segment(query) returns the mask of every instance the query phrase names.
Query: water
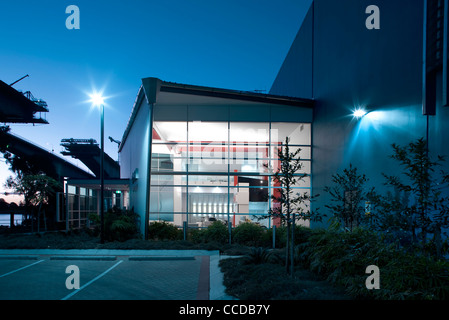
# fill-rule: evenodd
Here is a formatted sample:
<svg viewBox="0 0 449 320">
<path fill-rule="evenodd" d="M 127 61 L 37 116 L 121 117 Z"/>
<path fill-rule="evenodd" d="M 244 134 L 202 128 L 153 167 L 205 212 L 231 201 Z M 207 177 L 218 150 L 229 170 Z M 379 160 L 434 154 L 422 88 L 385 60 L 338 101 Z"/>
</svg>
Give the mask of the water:
<svg viewBox="0 0 449 320">
<path fill-rule="evenodd" d="M 0 214 L 0 226 L 10 226 L 10 215 L 8 214 Z M 15 225 L 21 224 L 22 220 L 22 215 L 20 214 L 16 214 L 15 213 L 14 218 Z"/>
</svg>

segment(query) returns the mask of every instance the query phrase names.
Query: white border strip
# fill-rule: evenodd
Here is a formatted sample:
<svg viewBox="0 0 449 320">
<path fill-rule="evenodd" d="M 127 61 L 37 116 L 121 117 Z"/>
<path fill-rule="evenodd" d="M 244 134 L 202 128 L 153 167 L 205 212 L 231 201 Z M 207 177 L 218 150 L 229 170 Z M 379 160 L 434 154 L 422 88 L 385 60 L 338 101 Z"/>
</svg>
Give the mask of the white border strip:
<svg viewBox="0 0 449 320">
<path fill-rule="evenodd" d="M 3 277 L 14 273 L 27 268 L 44 261 L 45 260 L 40 260 L 38 261 L 33 263 L 18 269 L 12 271 L 2 275 L 0 275 L 0 279 L 1 278 Z"/>
<path fill-rule="evenodd" d="M 78 289 L 77 289 L 68 295 L 61 299 L 62 300 L 66 300 L 70 298 L 77 293 L 88 286 L 89 285 L 99 279 L 105 275 L 121 263 L 124 261 L 122 260 L 120 260 L 120 261 L 93 279 L 88 282 L 84 285 Z"/>
</svg>

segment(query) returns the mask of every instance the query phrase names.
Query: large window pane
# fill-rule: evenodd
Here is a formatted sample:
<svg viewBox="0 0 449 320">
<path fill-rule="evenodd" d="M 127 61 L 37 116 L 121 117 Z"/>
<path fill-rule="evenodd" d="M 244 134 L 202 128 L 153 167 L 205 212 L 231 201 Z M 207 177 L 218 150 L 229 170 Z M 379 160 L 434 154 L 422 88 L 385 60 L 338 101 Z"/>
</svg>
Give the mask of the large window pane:
<svg viewBox="0 0 449 320">
<path fill-rule="evenodd" d="M 152 186 L 184 186 L 186 183 L 187 179 L 185 174 L 174 175 L 172 174 L 161 174 L 153 173 L 151 176 L 150 182 Z"/>
<path fill-rule="evenodd" d="M 220 186 L 218 187 L 227 186 L 228 184 L 228 176 L 226 175 L 195 175 L 191 174 L 193 175 L 189 175 L 188 179 L 189 185 L 190 188 L 196 186 L 201 187 L 206 186 L 213 187 Z"/>
<path fill-rule="evenodd" d="M 302 146 L 300 147 L 290 146 L 289 144 L 289 153 L 296 153 L 299 149 L 297 156 L 301 159 L 307 160 L 311 160 L 311 147 Z M 278 159 L 278 154 L 284 150 L 284 146 L 280 145 L 278 146 L 272 146 L 271 149 L 271 159 Z"/>
<path fill-rule="evenodd" d="M 197 173 L 201 172 L 205 173 L 224 172 L 228 172 L 228 162 L 229 162 L 227 158 L 221 159 L 223 158 L 208 158 L 204 159 L 198 158 L 191 158 L 187 160 L 188 162 L 189 168 L 188 166 L 189 173 Z"/>
<path fill-rule="evenodd" d="M 290 152 L 300 149 L 299 157 L 303 160 L 301 169 L 298 173 L 311 174 L 311 126 L 307 123 L 231 122 L 197 121 L 179 122 L 156 121 L 154 125 L 152 145 L 150 208 L 150 220 L 168 220 L 181 227 L 183 221 L 188 221 L 189 226 L 206 227 L 216 220 L 229 221 L 235 226 L 242 222 L 249 221 L 268 226 L 272 224 L 268 218 L 261 222 L 257 219 L 268 214 L 270 208 L 277 205 L 270 197 L 279 187 L 270 176 L 276 171 L 280 164 L 277 153 L 278 148 L 283 148 L 286 136 L 290 138 Z M 310 189 L 310 177 L 306 177 L 293 186 L 299 192 Z"/>
<path fill-rule="evenodd" d="M 153 125 L 153 143 L 168 143 L 166 142 L 182 143 L 187 140 L 187 122 L 181 121 L 170 122 L 164 121 L 155 121 Z"/>
<path fill-rule="evenodd" d="M 189 142 L 199 146 L 203 145 L 212 144 L 227 144 L 228 140 L 228 122 L 209 122 L 197 121 L 193 121 L 188 123 L 188 130 Z"/>
<path fill-rule="evenodd" d="M 275 122 L 271 124 L 271 141 L 272 145 L 276 145 L 280 144 L 285 143 L 286 137 L 290 138 L 289 144 L 294 145 L 311 145 L 311 124 L 307 123 L 291 123 Z"/>
<path fill-rule="evenodd" d="M 256 145 L 254 144 L 266 145 L 269 141 L 269 123 L 245 122 L 230 122 L 230 143 L 234 145 Z"/>
<path fill-rule="evenodd" d="M 186 189 L 185 187 L 171 186 L 152 186 L 150 190 L 150 220 L 158 220 L 173 221 L 174 218 L 173 213 L 186 212 L 186 200 L 185 202 Z"/>
</svg>

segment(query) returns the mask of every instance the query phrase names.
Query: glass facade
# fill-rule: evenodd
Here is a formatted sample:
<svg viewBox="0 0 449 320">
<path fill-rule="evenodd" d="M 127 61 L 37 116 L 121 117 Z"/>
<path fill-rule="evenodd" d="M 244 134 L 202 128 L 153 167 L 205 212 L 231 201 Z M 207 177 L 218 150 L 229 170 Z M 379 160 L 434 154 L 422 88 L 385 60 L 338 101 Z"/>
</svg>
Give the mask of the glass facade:
<svg viewBox="0 0 449 320">
<path fill-rule="evenodd" d="M 270 197 L 279 187 L 272 178 L 279 165 L 277 150 L 282 147 L 286 137 L 290 138 L 290 147 L 293 152 L 297 147 L 301 149 L 300 155 L 303 165 L 301 173 L 311 174 L 311 123 L 275 122 L 213 121 L 162 121 L 156 116 L 153 123 L 152 142 L 150 205 L 150 220 L 165 220 L 181 226 L 185 220 L 190 226 L 205 227 L 214 220 L 220 220 L 228 222 L 235 226 L 244 221 L 253 221 L 269 227 L 274 223 L 269 219 L 257 219 L 267 215 L 270 209 L 276 205 Z M 310 176 L 294 187 L 300 192 L 310 191 Z"/>
<path fill-rule="evenodd" d="M 91 213 L 97 213 L 97 194 L 95 190 L 69 185 L 67 197 L 68 201 L 67 208 L 69 215 L 69 228 L 75 229 L 80 228 L 87 226 L 88 216 Z"/>
<path fill-rule="evenodd" d="M 60 215 L 59 214 L 58 221 L 64 221 L 68 212 L 68 217 L 67 228 L 73 229 L 77 229 L 85 227 L 89 227 L 89 214 L 94 213 L 99 215 L 100 206 L 99 187 L 97 183 L 91 188 L 78 186 L 73 182 L 68 183 L 67 182 L 65 198 L 68 200 L 65 203 L 66 208 L 60 208 L 60 213 L 64 212 L 64 216 Z M 105 212 L 115 207 L 119 209 L 126 210 L 129 205 L 129 192 L 126 190 L 127 186 L 123 184 L 122 188 L 112 187 L 108 186 L 104 193 L 104 206 Z M 61 199 L 63 204 L 64 200 L 65 199 Z"/>
</svg>

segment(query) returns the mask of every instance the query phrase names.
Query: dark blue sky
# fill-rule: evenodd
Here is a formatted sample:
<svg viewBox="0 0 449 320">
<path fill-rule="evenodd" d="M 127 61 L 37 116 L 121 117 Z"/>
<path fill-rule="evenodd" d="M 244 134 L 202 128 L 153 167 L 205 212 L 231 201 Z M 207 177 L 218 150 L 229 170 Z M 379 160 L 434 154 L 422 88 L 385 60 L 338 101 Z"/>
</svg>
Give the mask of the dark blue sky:
<svg viewBox="0 0 449 320">
<path fill-rule="evenodd" d="M 157 77 L 165 81 L 241 90 L 269 90 L 309 7 L 312 0 L 162 0 L 94 1 L 78 0 L 0 1 L 0 79 L 9 84 L 27 74 L 31 76 L 14 85 L 16 89 L 25 91 L 30 90 L 34 96 L 47 101 L 50 111 L 47 115 L 48 125 L 10 125 L 13 132 L 57 153 L 61 151 L 60 140 L 64 138 L 94 138 L 99 140 L 99 113 L 92 109 L 87 101 L 89 92 L 103 88 L 105 96 L 109 96 L 105 113 L 105 137 L 111 136 L 120 140 L 130 114 L 142 77 Z M 67 5 L 77 5 L 80 10 L 80 30 L 68 30 L 64 24 L 68 16 L 65 12 Z M 105 140 L 106 153 L 117 159 L 117 145 Z M 0 188 L 9 173 L 1 169 Z"/>
</svg>

